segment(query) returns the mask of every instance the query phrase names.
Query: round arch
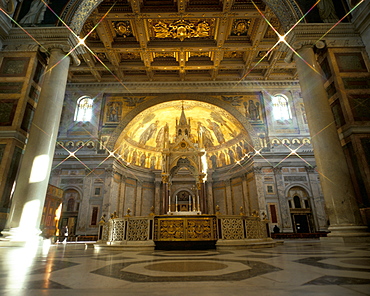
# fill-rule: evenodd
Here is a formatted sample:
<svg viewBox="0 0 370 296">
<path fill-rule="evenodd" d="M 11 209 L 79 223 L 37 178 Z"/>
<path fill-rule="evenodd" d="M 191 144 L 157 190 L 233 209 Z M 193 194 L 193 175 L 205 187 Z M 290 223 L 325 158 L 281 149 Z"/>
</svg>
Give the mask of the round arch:
<svg viewBox="0 0 370 296">
<path fill-rule="evenodd" d="M 234 117 L 242 126 L 247 132 L 249 136 L 249 139 L 247 139 L 252 145 L 258 149 L 261 148 L 259 139 L 256 133 L 247 118 L 229 104 L 217 98 L 210 96 L 206 94 L 202 95 L 196 94 L 182 94 L 178 97 L 174 98 L 173 94 L 164 94 L 166 95 L 161 95 L 154 99 L 149 100 L 144 102 L 134 109 L 129 112 L 116 128 L 111 135 L 106 146 L 109 150 L 113 151 L 117 141 L 118 141 L 120 136 L 128 124 L 138 115 L 142 112 L 149 108 L 159 104 L 171 101 L 176 101 L 180 100 L 205 102 L 209 104 L 214 105 L 224 110 Z"/>
<path fill-rule="evenodd" d="M 308 199 L 309 198 L 313 197 L 312 196 L 312 194 L 309 188 L 303 184 L 299 183 L 291 183 L 293 184 L 288 184 L 290 185 L 285 188 L 284 196 L 287 197 L 289 192 L 292 188 L 297 187 L 301 188 L 305 191 L 306 191 Z"/>
</svg>

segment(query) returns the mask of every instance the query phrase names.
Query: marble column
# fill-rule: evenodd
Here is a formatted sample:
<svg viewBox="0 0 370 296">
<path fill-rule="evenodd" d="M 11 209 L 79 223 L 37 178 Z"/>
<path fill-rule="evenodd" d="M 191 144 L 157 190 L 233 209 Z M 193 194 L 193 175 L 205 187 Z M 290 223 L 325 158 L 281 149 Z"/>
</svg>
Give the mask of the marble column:
<svg viewBox="0 0 370 296">
<path fill-rule="evenodd" d="M 160 209 L 161 202 L 160 197 L 161 192 L 160 190 L 161 186 L 161 182 L 157 180 L 153 183 L 155 183 L 154 202 L 154 213 L 158 214 L 161 213 L 161 207 Z"/>
<path fill-rule="evenodd" d="M 253 168 L 255 181 L 256 187 L 256 191 L 258 202 L 258 208 L 257 210 L 260 217 L 262 217 L 263 213 L 267 213 L 267 205 L 264 190 L 263 178 L 263 174 L 262 167 L 257 167 L 257 166 Z"/>
<path fill-rule="evenodd" d="M 226 213 L 227 215 L 231 215 L 235 214 L 233 212 L 234 207 L 232 197 L 232 187 L 231 180 L 229 179 L 225 181 L 226 191 Z"/>
<path fill-rule="evenodd" d="M 50 50 L 49 66 L 45 74 L 42 88 L 30 131 L 28 140 L 19 172 L 14 193 L 9 217 L 6 228 L 10 232 L 2 234 L 10 236 L 11 240 L 16 241 L 26 241 L 31 238 L 35 238 L 40 232 L 40 223 L 53 159 L 56 141 L 63 104 L 70 61 L 70 57 L 65 57 L 65 53 L 62 49 L 55 47 Z"/>
<path fill-rule="evenodd" d="M 327 212 L 330 222 L 330 232 L 329 237 L 336 237 L 344 241 L 355 239 L 360 236 L 368 236 L 367 227 L 362 225 L 360 214 L 345 157 L 338 135 L 333 116 L 324 85 L 324 81 L 319 69 L 312 46 L 305 45 L 298 49 L 298 53 L 300 54 L 303 60 L 296 55 L 294 57 L 296 64 L 309 127 L 311 135 L 311 139 L 314 150 L 317 169 L 320 174 L 320 178 L 323 191 Z M 306 64 L 307 62 L 311 67 Z"/>
<path fill-rule="evenodd" d="M 135 211 L 134 214 L 136 216 L 141 216 L 142 214 L 142 209 L 143 199 L 142 201 L 143 195 L 143 187 L 142 182 L 137 182 L 136 197 Z"/>
<path fill-rule="evenodd" d="M 215 213 L 214 208 L 213 188 L 213 182 L 210 180 L 209 179 L 206 183 L 207 187 L 207 193 L 206 191 L 208 211 L 209 214 L 213 214 Z"/>
<path fill-rule="evenodd" d="M 251 209 L 249 197 L 248 186 L 247 182 L 246 175 L 243 175 L 242 178 L 242 183 L 243 201 L 244 213 L 248 216 L 250 215 L 252 211 Z"/>
<path fill-rule="evenodd" d="M 125 195 L 126 189 L 126 180 L 122 175 L 121 177 L 121 182 L 119 192 L 119 203 L 118 207 L 117 212 L 118 217 L 122 217 L 125 215 L 124 210 L 125 201 L 126 197 Z"/>
<path fill-rule="evenodd" d="M 274 174 L 276 189 L 276 193 L 278 200 L 279 205 L 278 210 L 280 218 L 281 223 L 280 227 L 281 227 L 282 232 L 293 232 L 293 227 L 289 209 L 288 204 L 287 198 L 285 195 L 285 188 L 283 176 L 282 171 L 282 167 L 276 167 L 274 168 L 273 169 Z"/>
</svg>

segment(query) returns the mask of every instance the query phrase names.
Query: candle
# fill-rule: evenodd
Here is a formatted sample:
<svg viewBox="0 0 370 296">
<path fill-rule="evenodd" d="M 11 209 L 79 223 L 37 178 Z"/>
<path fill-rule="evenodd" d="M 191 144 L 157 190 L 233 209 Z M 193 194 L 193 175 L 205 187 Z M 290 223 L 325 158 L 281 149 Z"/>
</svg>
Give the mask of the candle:
<svg viewBox="0 0 370 296">
<path fill-rule="evenodd" d="M 171 212 L 171 199 L 170 192 L 168 189 L 169 201 L 169 212 Z"/>
</svg>

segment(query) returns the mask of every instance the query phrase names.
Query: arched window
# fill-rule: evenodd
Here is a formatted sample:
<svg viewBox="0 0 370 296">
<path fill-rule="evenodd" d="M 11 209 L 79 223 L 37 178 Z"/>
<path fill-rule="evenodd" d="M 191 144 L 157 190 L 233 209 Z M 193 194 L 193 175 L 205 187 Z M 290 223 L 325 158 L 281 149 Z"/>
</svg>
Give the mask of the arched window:
<svg viewBox="0 0 370 296">
<path fill-rule="evenodd" d="M 295 208 L 297 209 L 302 207 L 301 205 L 301 201 L 299 196 L 294 196 L 294 197 L 293 199 Z"/>
<path fill-rule="evenodd" d="M 92 116 L 93 99 L 87 96 L 82 96 L 84 97 L 80 97 L 77 101 L 77 103 L 75 115 L 75 121 L 90 121 Z"/>
<path fill-rule="evenodd" d="M 289 121 L 293 118 L 292 117 L 289 104 L 288 99 L 287 97 L 281 94 L 279 94 L 272 97 L 273 115 L 275 120 L 286 122 L 284 121 Z"/>
<path fill-rule="evenodd" d="M 74 208 L 75 202 L 74 198 L 70 198 L 67 203 L 67 211 L 70 212 L 74 211 Z"/>
</svg>

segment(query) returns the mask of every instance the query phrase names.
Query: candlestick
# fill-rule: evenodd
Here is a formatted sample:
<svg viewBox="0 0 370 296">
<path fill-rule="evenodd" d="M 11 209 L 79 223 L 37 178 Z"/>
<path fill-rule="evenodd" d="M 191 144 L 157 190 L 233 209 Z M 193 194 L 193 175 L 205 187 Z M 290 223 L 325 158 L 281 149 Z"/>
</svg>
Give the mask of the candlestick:
<svg viewBox="0 0 370 296">
<path fill-rule="evenodd" d="M 171 199 L 170 192 L 168 189 L 169 201 L 169 207 L 168 211 L 171 212 Z"/>
</svg>

